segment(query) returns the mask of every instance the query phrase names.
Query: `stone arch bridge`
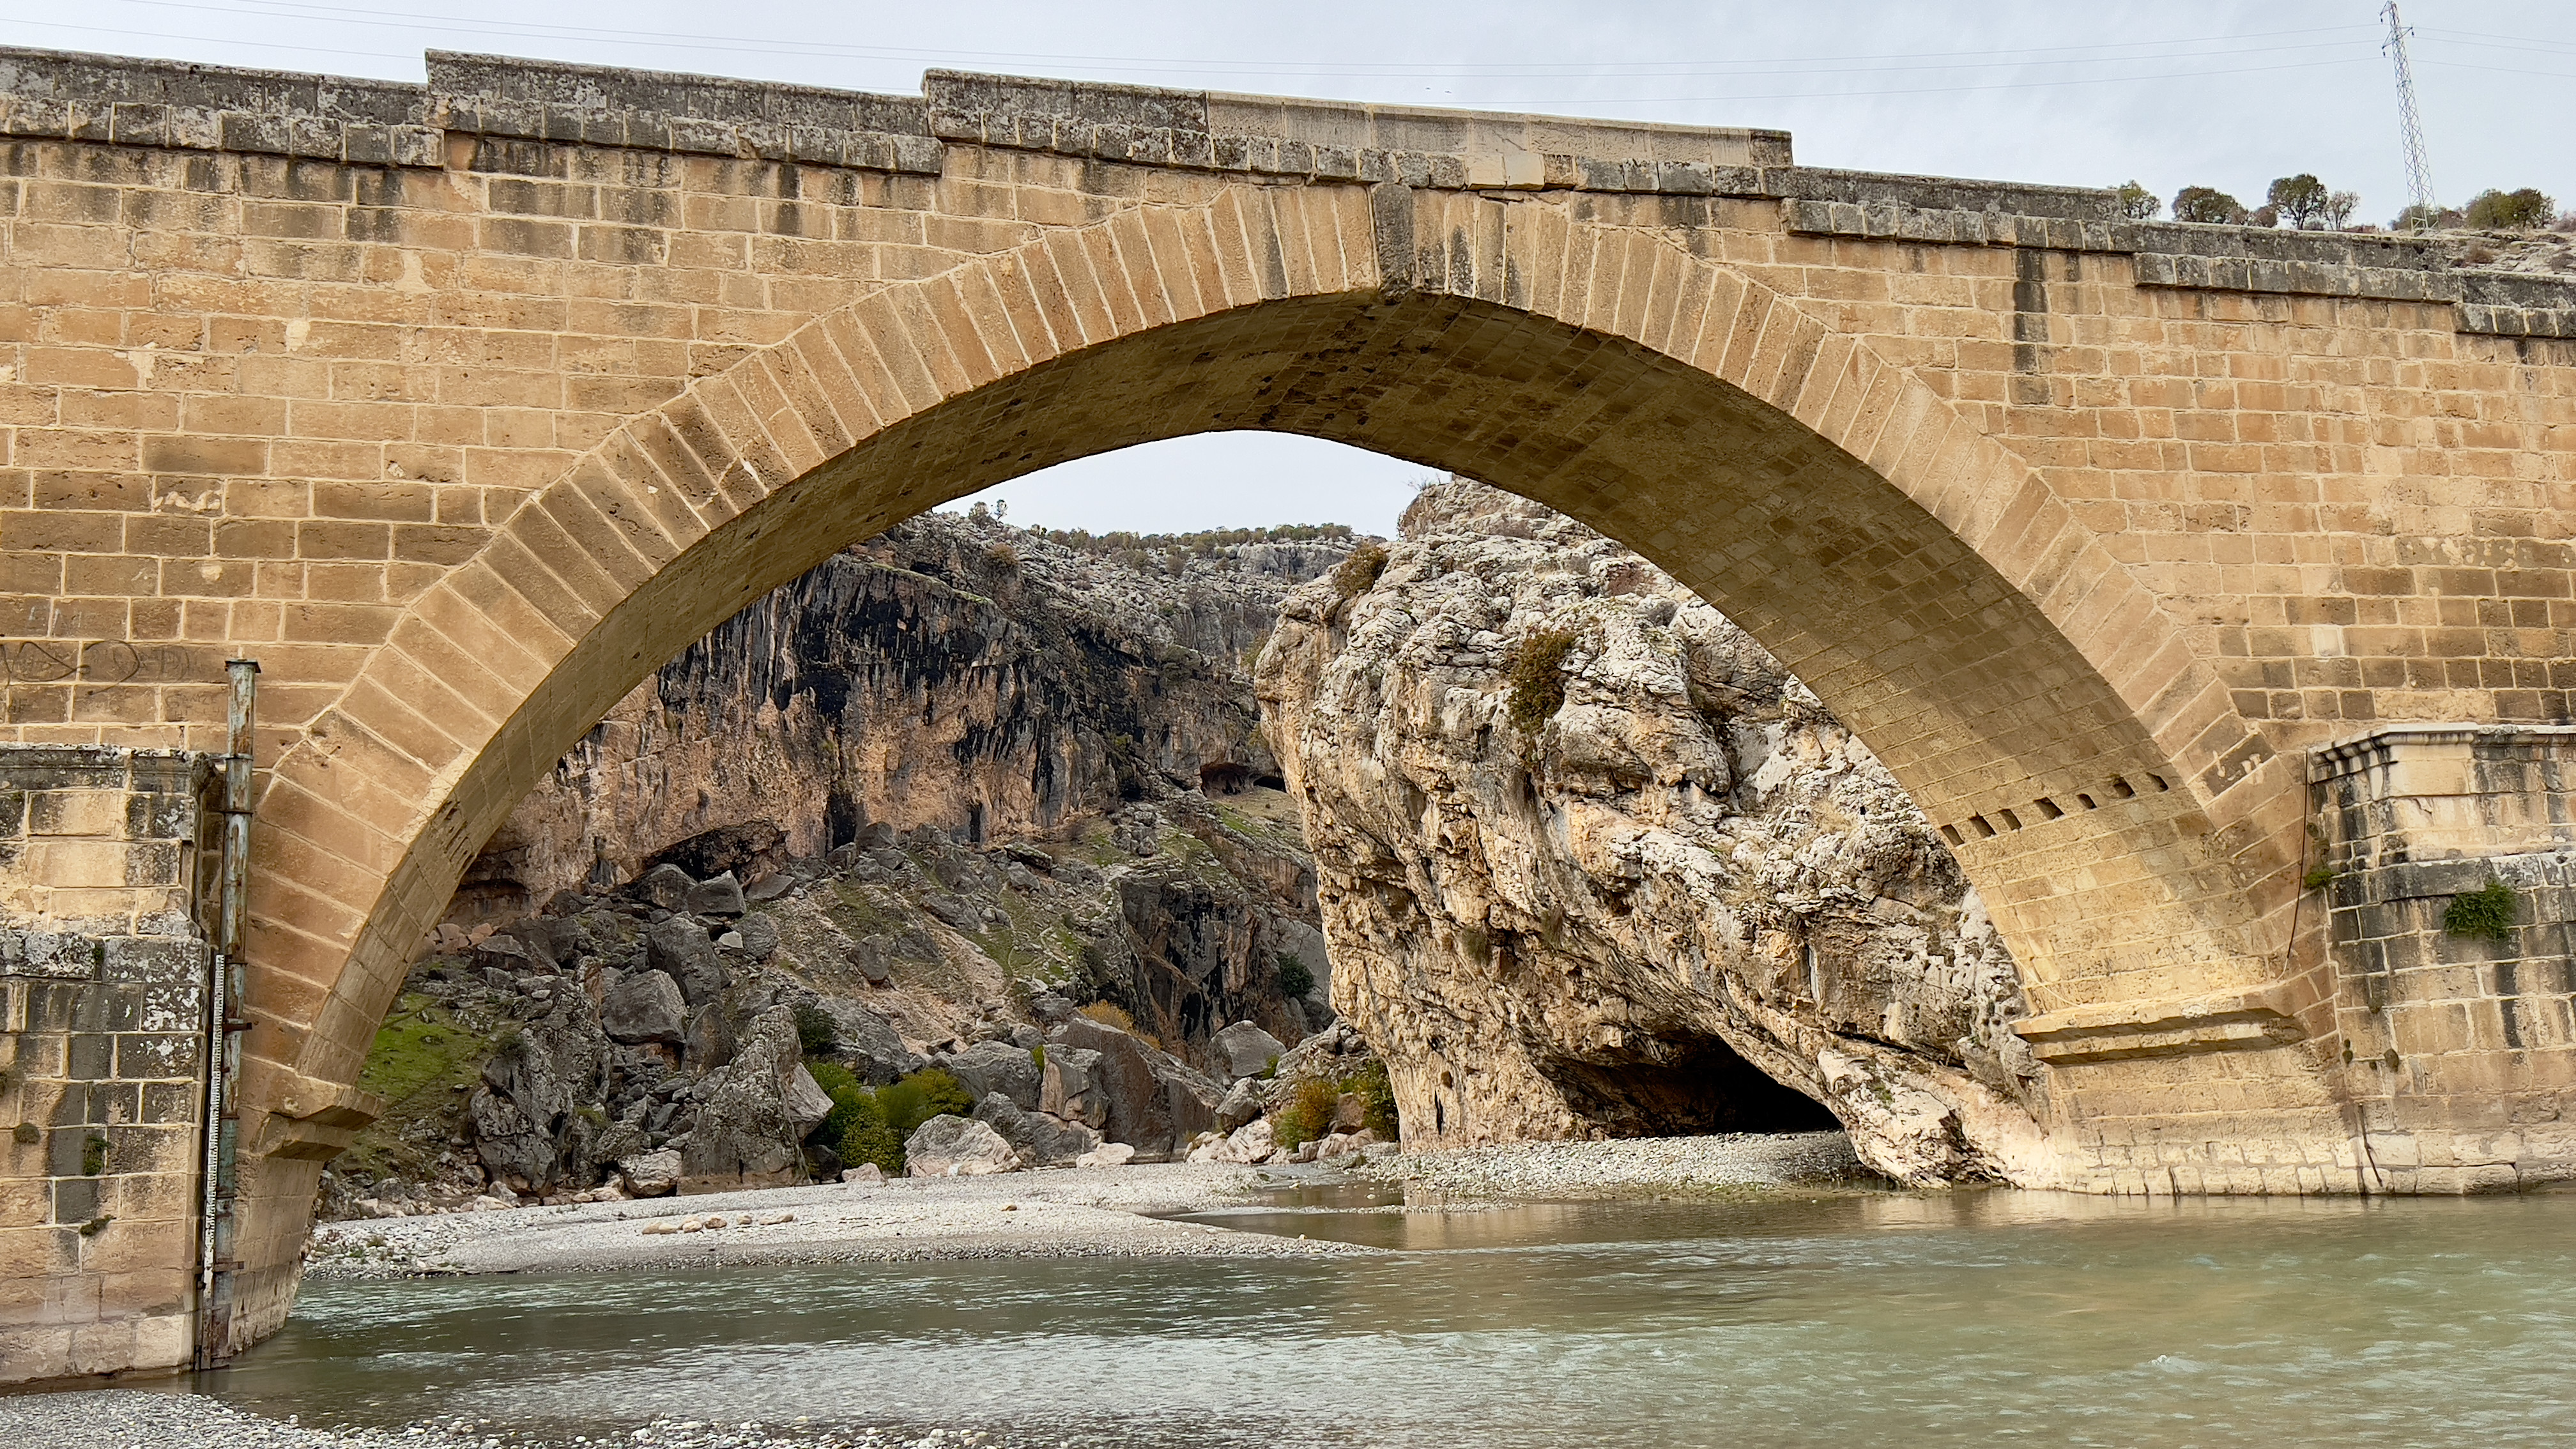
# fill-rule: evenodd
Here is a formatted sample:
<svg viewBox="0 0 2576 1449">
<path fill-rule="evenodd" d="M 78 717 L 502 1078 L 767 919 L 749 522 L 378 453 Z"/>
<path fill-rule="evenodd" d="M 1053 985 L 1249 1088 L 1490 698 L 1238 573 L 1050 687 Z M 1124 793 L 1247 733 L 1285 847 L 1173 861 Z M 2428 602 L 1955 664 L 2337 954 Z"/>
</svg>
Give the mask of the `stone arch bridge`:
<svg viewBox="0 0 2576 1449">
<path fill-rule="evenodd" d="M 2111 1192 L 2471 1191 L 2576 1171 L 2561 756 L 2576 656 L 2576 285 L 2466 265 L 2421 240 L 2127 222 L 2104 192 L 1801 168 L 1784 133 L 1417 110 L 934 73 L 917 96 L 881 96 L 433 53 L 425 86 L 10 50 L 0 60 L 0 632 L 6 684 L 0 1112 L 25 1125 L 0 1150 L 0 1379 L 177 1363 L 273 1329 L 291 1301 L 316 1173 L 372 1112 L 352 1083 L 425 928 L 482 840 L 544 769 L 640 676 L 763 591 L 909 514 L 1058 460 L 1197 430 L 1267 428 L 1321 435 L 1492 481 L 1566 511 L 1648 555 L 1758 636 L 1882 757 L 1951 842 L 2023 967 L 2054 1116 L 2025 1182 Z M 230 658 L 260 665 L 227 1252 L 200 1277 L 210 900 Z M 2517 885 L 2522 924 L 2502 942 L 2444 938 L 2439 908 L 2492 875 Z"/>
</svg>

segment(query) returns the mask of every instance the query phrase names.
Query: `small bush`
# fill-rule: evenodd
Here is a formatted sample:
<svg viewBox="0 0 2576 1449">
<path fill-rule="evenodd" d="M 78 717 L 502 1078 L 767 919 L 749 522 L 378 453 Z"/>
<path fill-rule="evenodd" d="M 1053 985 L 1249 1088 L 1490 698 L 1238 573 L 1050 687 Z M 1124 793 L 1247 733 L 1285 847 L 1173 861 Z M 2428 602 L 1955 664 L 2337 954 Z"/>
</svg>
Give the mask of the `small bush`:
<svg viewBox="0 0 2576 1449">
<path fill-rule="evenodd" d="M 82 1176 L 100 1176 L 107 1170 L 110 1142 L 105 1136 L 93 1133 L 86 1138 L 82 1159 Z"/>
<path fill-rule="evenodd" d="M 2455 895 L 2444 912 L 2443 925 L 2445 932 L 2456 937 L 2502 941 L 2508 938 L 2514 925 L 2519 902 L 2518 892 L 2500 881 L 2491 880 L 2482 890 Z"/>
<path fill-rule="evenodd" d="M 1373 587 L 1388 565 L 1389 555 L 1384 547 L 1375 543 L 1361 543 L 1335 568 L 1330 577 L 1340 599 L 1346 603 Z"/>
<path fill-rule="evenodd" d="M 803 1003 L 793 1007 L 793 1017 L 801 1050 L 808 1056 L 833 1049 L 837 1044 L 837 1024 L 830 1014 L 814 1003 Z"/>
<path fill-rule="evenodd" d="M 1131 1033 L 1135 1030 L 1135 1022 L 1127 1011 L 1113 1003 L 1105 1001 L 1097 1001 L 1078 1008 L 1078 1014 L 1097 1022 Z"/>
<path fill-rule="evenodd" d="M 1528 634 L 1515 652 L 1508 673 L 1508 720 L 1522 734 L 1535 736 L 1563 705 L 1566 691 L 1562 667 L 1580 638 L 1572 629 L 1544 629 Z"/>
<path fill-rule="evenodd" d="M 13 1140 L 20 1145 L 32 1145 L 41 1140 L 42 1130 L 33 1121 L 21 1121 L 12 1130 Z"/>
<path fill-rule="evenodd" d="M 2302 878 L 2303 887 L 2311 890 L 2323 888 L 2340 878 L 2340 873 L 2329 866 L 2321 864 L 2310 869 Z"/>
<path fill-rule="evenodd" d="M 1341 1083 L 1342 1090 L 1357 1093 L 1365 1104 L 1363 1126 L 1377 1133 L 1382 1140 L 1398 1140 L 1399 1118 L 1388 1072 L 1383 1062 L 1374 1061 Z"/>
<path fill-rule="evenodd" d="M 79 1236 L 85 1238 L 94 1237 L 115 1220 L 114 1215 L 100 1215 L 85 1222 L 77 1230 Z"/>
<path fill-rule="evenodd" d="M 1339 1094 L 1335 1084 L 1321 1078 L 1310 1078 L 1298 1084 L 1288 1104 L 1271 1116 L 1275 1141 L 1282 1150 L 1289 1150 L 1322 1136 L 1329 1128 Z"/>
<path fill-rule="evenodd" d="M 1274 979 L 1280 992 L 1289 999 L 1300 999 L 1309 995 L 1316 984 L 1311 969 L 1294 955 L 1282 952 L 1277 955 Z"/>
</svg>

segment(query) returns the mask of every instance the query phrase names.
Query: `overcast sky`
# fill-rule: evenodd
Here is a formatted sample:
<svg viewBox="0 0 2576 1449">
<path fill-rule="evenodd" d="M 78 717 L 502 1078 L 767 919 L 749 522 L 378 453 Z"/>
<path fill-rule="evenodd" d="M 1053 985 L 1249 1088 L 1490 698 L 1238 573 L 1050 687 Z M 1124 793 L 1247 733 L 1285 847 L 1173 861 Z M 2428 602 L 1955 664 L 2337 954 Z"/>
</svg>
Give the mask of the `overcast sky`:
<svg viewBox="0 0 2576 1449">
<path fill-rule="evenodd" d="M 2307 171 L 2363 197 L 2361 217 L 2385 223 L 2405 202 L 2394 94 L 2376 1 L 1849 0 L 1541 3 L 1519 0 L 1139 4 L 979 0 L 966 4 L 628 0 L 88 0 L 79 7 L 0 0 L 0 39 L 22 45 L 418 80 L 424 48 L 456 49 L 909 93 L 932 65 L 1174 86 L 1790 129 L 1802 164 L 2070 184 L 2141 182 L 2164 198 L 2188 183 L 2218 186 L 2253 204 L 2275 176 Z M 2576 207 L 2576 4 L 2566 0 L 2405 0 L 2432 166 L 2440 199 L 2454 205 L 2486 187 L 2536 186 Z M 1419 468 L 1322 443 L 1237 434 L 1187 439 L 1067 466 L 1004 488 L 1014 523 L 1152 530 L 1331 519 L 1386 532 Z"/>
</svg>

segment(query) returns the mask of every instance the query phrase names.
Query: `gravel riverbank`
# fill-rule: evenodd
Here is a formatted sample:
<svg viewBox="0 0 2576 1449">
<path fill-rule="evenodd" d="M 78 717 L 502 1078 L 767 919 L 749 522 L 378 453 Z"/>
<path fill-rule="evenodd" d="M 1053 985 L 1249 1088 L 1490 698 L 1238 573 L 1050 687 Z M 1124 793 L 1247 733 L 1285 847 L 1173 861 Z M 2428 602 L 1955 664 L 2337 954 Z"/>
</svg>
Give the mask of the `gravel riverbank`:
<svg viewBox="0 0 2576 1449">
<path fill-rule="evenodd" d="M 1109 1256 L 1269 1257 L 1337 1255 L 1370 1250 L 1169 1221 L 1160 1216 L 1240 1204 L 1260 1189 L 1328 1175 L 1319 1169 L 1178 1163 L 791 1188 L 594 1204 L 339 1222 L 318 1229 L 308 1260 L 308 1275 L 341 1278 L 930 1259 Z"/>
<path fill-rule="evenodd" d="M 1353 1175 L 1402 1184 L 1432 1199 L 1551 1200 L 1601 1200 L 1675 1193 L 1734 1193 L 1801 1187 L 1884 1189 L 1891 1185 L 1861 1165 L 1845 1133 L 1824 1132 L 1774 1135 L 1726 1135 L 1616 1140 L 1520 1143 L 1439 1153 L 1391 1156 L 1358 1166 Z"/>
</svg>

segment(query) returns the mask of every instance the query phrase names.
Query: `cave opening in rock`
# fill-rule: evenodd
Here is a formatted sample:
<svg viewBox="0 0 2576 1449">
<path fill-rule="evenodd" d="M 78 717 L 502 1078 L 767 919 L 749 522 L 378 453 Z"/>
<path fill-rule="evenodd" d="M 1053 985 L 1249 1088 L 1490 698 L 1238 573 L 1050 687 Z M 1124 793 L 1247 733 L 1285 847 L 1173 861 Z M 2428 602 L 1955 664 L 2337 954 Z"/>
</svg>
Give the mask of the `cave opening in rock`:
<svg viewBox="0 0 2576 1449">
<path fill-rule="evenodd" d="M 1724 1133 L 1796 1133 L 1840 1130 L 1841 1124 L 1824 1106 L 1797 1090 L 1773 1079 L 1714 1034 L 1644 1039 L 1617 1056 L 1541 1057 L 1537 1069 L 1564 1094 L 1569 1109 L 1597 1130 L 1614 1138 Z"/>
</svg>

